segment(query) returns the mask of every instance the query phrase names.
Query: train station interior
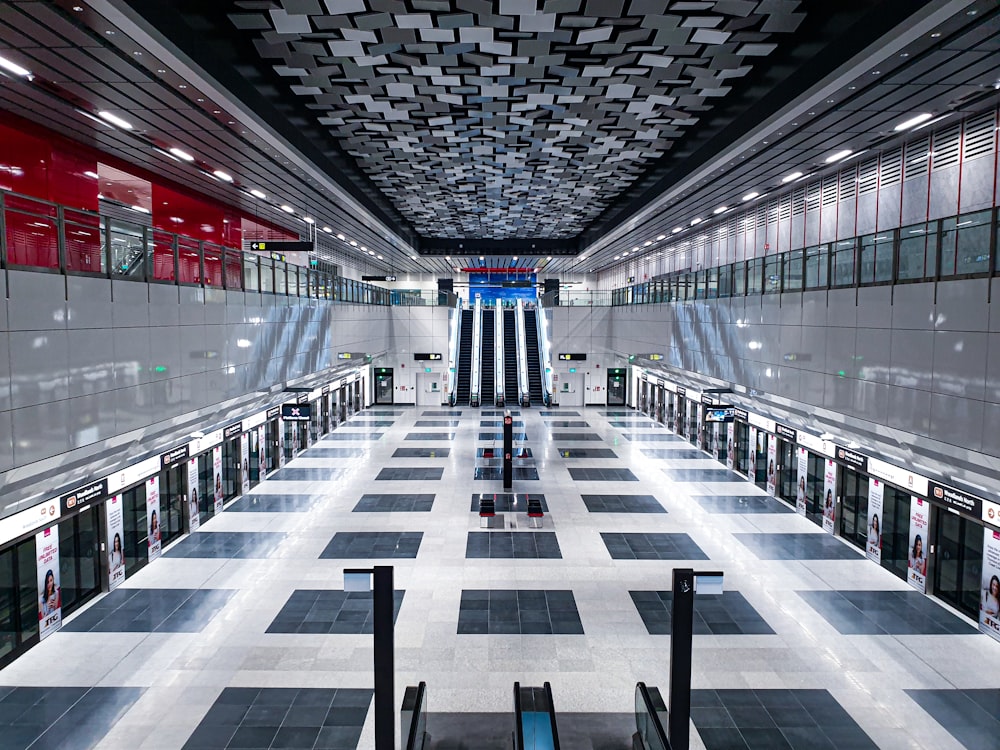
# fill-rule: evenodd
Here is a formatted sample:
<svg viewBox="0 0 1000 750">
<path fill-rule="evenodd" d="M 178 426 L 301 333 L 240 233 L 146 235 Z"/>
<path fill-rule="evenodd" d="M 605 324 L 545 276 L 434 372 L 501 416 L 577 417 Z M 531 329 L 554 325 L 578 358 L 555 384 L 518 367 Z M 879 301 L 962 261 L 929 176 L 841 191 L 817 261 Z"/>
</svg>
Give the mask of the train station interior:
<svg viewBox="0 0 1000 750">
<path fill-rule="evenodd" d="M 8 0 L 0 4 L 0 744 L 4 749 L 269 750 L 559 750 L 1000 749 L 1000 315 L 991 308 L 999 270 L 1000 8 L 995 0 Z"/>
</svg>

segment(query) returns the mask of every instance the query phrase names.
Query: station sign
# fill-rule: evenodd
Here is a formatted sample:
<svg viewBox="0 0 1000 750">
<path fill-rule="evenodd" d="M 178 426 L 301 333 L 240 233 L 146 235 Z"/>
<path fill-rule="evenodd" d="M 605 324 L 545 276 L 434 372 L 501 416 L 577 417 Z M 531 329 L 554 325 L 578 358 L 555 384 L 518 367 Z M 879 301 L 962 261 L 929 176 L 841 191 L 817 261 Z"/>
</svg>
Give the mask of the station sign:
<svg viewBox="0 0 1000 750">
<path fill-rule="evenodd" d="M 308 404 L 284 404 L 281 408 L 281 415 L 283 420 L 288 421 L 309 421 L 311 417 L 311 406 Z"/>
<path fill-rule="evenodd" d="M 415 361 L 438 361 L 442 360 L 442 353 L 414 353 L 413 357 Z"/>
<path fill-rule="evenodd" d="M 90 503 L 108 496 L 108 483 L 106 478 L 105 478 L 80 488 L 72 492 L 61 496 L 60 501 L 61 515 L 81 510 Z"/>
<path fill-rule="evenodd" d="M 557 358 L 561 361 L 586 361 L 587 357 L 586 353 L 559 353 Z"/>
<path fill-rule="evenodd" d="M 160 461 L 161 467 L 165 469 L 173 465 L 188 459 L 190 455 L 190 445 L 186 444 L 160 455 Z"/>
</svg>

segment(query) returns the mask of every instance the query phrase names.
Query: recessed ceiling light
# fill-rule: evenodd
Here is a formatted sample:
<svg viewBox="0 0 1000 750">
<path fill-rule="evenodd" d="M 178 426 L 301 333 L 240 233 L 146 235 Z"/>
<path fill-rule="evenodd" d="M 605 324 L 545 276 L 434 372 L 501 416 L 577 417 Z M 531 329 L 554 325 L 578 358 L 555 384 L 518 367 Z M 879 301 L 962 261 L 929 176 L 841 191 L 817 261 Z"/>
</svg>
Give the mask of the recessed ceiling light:
<svg viewBox="0 0 1000 750">
<path fill-rule="evenodd" d="M 448 261 L 451 261 L 451 256 L 449 255 L 448 257 L 447 255 L 445 259 Z"/>
<path fill-rule="evenodd" d="M 368 253 L 371 256 L 375 256 L 375 252 L 369 250 Z"/>
<path fill-rule="evenodd" d="M 697 218 L 692 219 L 690 223 L 693 226 L 698 224 L 702 222 L 702 219 L 699 217 L 695 217 Z"/>
<path fill-rule="evenodd" d="M 95 172 L 91 171 L 85 171 L 83 174 L 88 177 L 90 177 L 93 179 L 99 179 L 99 175 Z"/>
<path fill-rule="evenodd" d="M 287 213 L 292 214 L 294 214 L 294 208 L 291 207 L 287 205 L 281 205 L 280 208 Z"/>
<path fill-rule="evenodd" d="M 636 252 L 640 249 L 639 246 L 634 246 L 631 250 L 632 253 Z"/>
<path fill-rule="evenodd" d="M 358 244 L 356 241 L 352 240 L 350 240 L 349 243 L 349 245 L 356 248 L 357 246 L 358 248 Z"/>
<path fill-rule="evenodd" d="M 759 197 L 760 193 L 755 191 L 753 191 L 741 197 L 743 202 L 748 201 L 753 199 Z"/>
<path fill-rule="evenodd" d="M 621 256 L 614 256 L 613 260 L 619 260 Z"/>
<path fill-rule="evenodd" d="M 643 243 L 644 248 L 645 247 L 648 247 L 652 245 L 654 241 L 648 240 Z"/>
<path fill-rule="evenodd" d="M 340 233 L 338 233 L 337 236 L 338 239 L 344 241 L 346 240 L 346 236 Z"/>
<path fill-rule="evenodd" d="M 314 219 L 310 217 L 304 217 L 304 219 L 303 219 L 306 223 L 311 225 L 315 223 Z"/>
<path fill-rule="evenodd" d="M 98 111 L 98 116 L 107 122 L 125 130 L 132 130 L 133 128 L 132 124 L 112 113 L 107 111 Z"/>
<path fill-rule="evenodd" d="M 661 241 L 665 239 L 666 237 L 666 235 L 660 235 L 656 237 L 657 242 L 658 241 Z"/>
<path fill-rule="evenodd" d="M 332 228 L 328 227 L 329 226 L 325 226 L 322 228 L 325 233 L 332 233 Z"/>
<path fill-rule="evenodd" d="M 670 232 L 673 234 L 679 233 L 679 232 L 683 231 L 683 228 L 681 227 L 676 227 Z"/>
<path fill-rule="evenodd" d="M 262 191 L 258 189 L 254 188 L 249 190 L 250 194 L 259 199 L 266 199 L 266 194 Z"/>
<path fill-rule="evenodd" d="M 518 256 L 512 256 L 512 258 L 514 261 L 518 261 Z"/>
<path fill-rule="evenodd" d="M 894 131 L 903 131 L 917 126 L 929 120 L 934 116 L 930 113 L 920 113 L 898 124 L 894 127 Z"/>
<path fill-rule="evenodd" d="M 83 7 L 81 6 L 73 6 L 73 10 L 76 12 L 81 12 L 83 11 Z"/>
<path fill-rule="evenodd" d="M 417 256 L 416 255 L 412 255 L 410 256 L 412 260 L 417 260 Z"/>
<path fill-rule="evenodd" d="M 195 161 L 193 156 L 179 148 L 173 147 L 169 149 L 169 153 L 178 158 L 184 161 L 191 162 Z"/>
<path fill-rule="evenodd" d="M 621 253 L 621 257 L 625 257 L 629 255 L 629 251 L 624 251 Z"/>
<path fill-rule="evenodd" d="M 552 256 L 547 256 L 547 261 L 551 261 L 552 260 Z"/>
<path fill-rule="evenodd" d="M 850 156 L 854 152 L 850 149 L 843 149 L 843 150 L 836 152 L 825 159 L 825 163 L 830 164 L 845 159 Z"/>
<path fill-rule="evenodd" d="M 728 210 L 728 206 L 721 206 L 715 209 L 714 208 L 713 214 L 717 215 L 722 213 Z"/>
<path fill-rule="evenodd" d="M 0 56 L 0 67 L 16 75 L 23 77 L 29 77 L 32 75 L 30 71 L 8 59 Z"/>
<path fill-rule="evenodd" d="M 484 260 L 484 256 L 479 256 L 478 260 L 482 261 Z"/>
<path fill-rule="evenodd" d="M 376 256 L 378 258 L 376 259 L 382 260 L 384 259 L 382 255 L 380 254 Z"/>
<path fill-rule="evenodd" d="M 362 245 L 361 247 L 360 245 L 360 250 L 363 252 L 370 252 L 368 248 L 367 247 Z"/>
<path fill-rule="evenodd" d="M 783 183 L 787 183 L 798 179 L 802 177 L 803 173 L 800 171 L 796 171 L 782 178 L 781 181 Z"/>
<path fill-rule="evenodd" d="M 227 173 L 221 170 L 216 170 L 212 172 L 214 176 L 219 179 L 226 182 L 233 182 L 233 177 Z"/>
</svg>

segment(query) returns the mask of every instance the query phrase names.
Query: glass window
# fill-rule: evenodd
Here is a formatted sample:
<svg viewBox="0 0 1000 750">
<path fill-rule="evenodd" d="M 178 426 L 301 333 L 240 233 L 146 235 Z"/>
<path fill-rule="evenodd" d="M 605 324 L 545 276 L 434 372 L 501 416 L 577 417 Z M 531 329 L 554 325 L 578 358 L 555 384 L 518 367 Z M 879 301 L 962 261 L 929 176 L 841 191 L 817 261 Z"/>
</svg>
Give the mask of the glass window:
<svg viewBox="0 0 1000 750">
<path fill-rule="evenodd" d="M 260 257 L 258 260 L 260 271 L 260 292 L 274 293 L 274 262 L 269 258 Z"/>
<path fill-rule="evenodd" d="M 746 285 L 747 295 L 757 295 L 762 293 L 762 281 L 764 265 L 763 259 L 759 258 L 747 262 L 747 281 Z"/>
<path fill-rule="evenodd" d="M 805 268 L 804 289 L 819 289 L 826 288 L 828 284 L 828 267 L 829 245 L 822 245 L 817 247 L 807 248 L 805 252 Z"/>
<path fill-rule="evenodd" d="M 781 264 L 782 258 L 778 255 L 772 255 L 764 257 L 764 293 L 769 294 L 776 293 L 780 293 L 782 288 L 781 281 Z"/>
<path fill-rule="evenodd" d="M 152 258 L 152 270 L 151 279 L 159 281 L 175 281 L 175 246 L 176 236 L 168 233 L 152 229 L 150 242 Z"/>
<path fill-rule="evenodd" d="M 892 281 L 892 273 L 893 251 L 895 234 L 892 230 L 872 235 L 867 235 L 861 238 L 860 255 L 858 271 L 858 280 L 860 284 L 870 284 Z"/>
<path fill-rule="evenodd" d="M 822 526 L 823 520 L 823 500 L 825 484 L 825 459 L 810 452 L 807 461 L 806 516 L 817 525 Z"/>
<path fill-rule="evenodd" d="M 87 273 L 106 273 L 105 255 L 102 251 L 103 239 L 101 220 L 97 215 L 66 209 L 64 209 L 64 236 L 66 252 L 66 270 Z"/>
<path fill-rule="evenodd" d="M 920 280 L 934 277 L 937 262 L 938 250 L 938 241 L 937 222 L 931 222 L 902 228 L 899 233 L 899 254 L 897 280 Z"/>
<path fill-rule="evenodd" d="M 992 211 L 989 210 L 942 220 L 942 230 L 941 277 L 956 275 L 982 273 L 990 269 L 990 242 Z"/>
<path fill-rule="evenodd" d="M 243 289 L 243 266 L 241 262 L 241 254 L 237 251 L 225 250 L 225 284 L 227 289 L 238 290 Z"/>
<path fill-rule="evenodd" d="M 87 510 L 59 523 L 59 556 L 61 601 L 64 615 L 68 614 L 100 592 L 98 573 L 98 544 L 97 519 L 98 507 L 92 507 Z"/>
<path fill-rule="evenodd" d="M 881 565 L 894 573 L 901 578 L 906 579 L 908 562 L 909 529 L 911 494 L 886 485 L 884 493 L 883 508 L 883 515 L 880 520 L 882 531 Z"/>
<path fill-rule="evenodd" d="M 274 261 L 274 290 L 276 294 L 286 295 L 289 293 L 288 278 L 288 267 L 284 262 L 278 261 Z"/>
<path fill-rule="evenodd" d="M 855 239 L 835 242 L 833 245 L 832 254 L 833 277 L 831 286 L 836 287 L 852 286 L 855 282 Z"/>
<path fill-rule="evenodd" d="M 58 229 L 55 219 L 37 215 L 10 210 L 10 204 L 14 201 L 7 195 L 6 202 L 8 207 L 5 213 L 5 220 L 7 251 L 7 259 L 10 264 L 26 266 L 50 268 L 59 268 L 58 237 Z M 42 204 L 37 204 L 39 211 L 44 212 L 47 207 Z"/>
<path fill-rule="evenodd" d="M 800 291 L 803 287 L 803 250 L 793 250 L 782 255 L 783 269 L 782 289 L 787 292 Z"/>
<path fill-rule="evenodd" d="M 147 564 L 148 560 L 148 529 L 146 523 L 146 499 L 145 484 L 141 484 L 123 493 L 124 523 L 125 540 L 124 547 L 126 567 L 126 575 L 130 576 Z"/>
<path fill-rule="evenodd" d="M 179 283 L 201 284 L 200 257 L 200 249 L 197 242 L 188 238 L 178 238 L 178 279 Z"/>
<path fill-rule="evenodd" d="M 859 548 L 866 549 L 867 536 L 869 476 L 841 466 L 838 484 L 838 492 L 841 498 L 840 529 L 841 536 Z"/>
<path fill-rule="evenodd" d="M 705 296 L 708 298 L 715 298 L 719 297 L 719 281 L 720 269 L 716 267 L 717 268 L 708 269 L 706 273 L 706 292 Z"/>
<path fill-rule="evenodd" d="M 746 262 L 739 262 L 733 265 L 733 296 L 744 296 L 746 293 Z"/>
<path fill-rule="evenodd" d="M 732 265 L 724 265 L 718 269 L 718 297 L 730 297 L 732 294 Z"/>
<path fill-rule="evenodd" d="M 144 229 L 140 226 L 112 220 L 110 224 L 109 235 L 112 273 L 118 276 L 130 277 L 142 281 L 145 277 L 144 259 L 145 255 L 144 244 Z"/>
<path fill-rule="evenodd" d="M 244 289 L 247 291 L 259 291 L 259 278 L 258 257 L 251 254 L 243 254 L 243 273 Z"/>
<path fill-rule="evenodd" d="M 210 246 L 206 243 L 203 250 L 204 258 L 204 283 L 206 287 L 210 286 L 218 288 L 222 286 L 222 252 L 221 248 Z"/>
</svg>

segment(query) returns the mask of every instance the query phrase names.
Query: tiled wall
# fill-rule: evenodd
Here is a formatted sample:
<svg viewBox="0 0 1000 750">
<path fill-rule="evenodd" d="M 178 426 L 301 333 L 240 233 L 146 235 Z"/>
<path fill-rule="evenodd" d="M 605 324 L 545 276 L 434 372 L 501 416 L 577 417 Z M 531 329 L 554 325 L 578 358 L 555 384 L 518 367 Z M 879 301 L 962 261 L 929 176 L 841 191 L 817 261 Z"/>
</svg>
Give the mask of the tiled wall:
<svg viewBox="0 0 1000 750">
<path fill-rule="evenodd" d="M 386 352 L 393 308 L 344 304 L 298 298 L 11 270 L 0 276 L 0 497 L 16 473 L 19 482 L 39 462 L 60 455 L 64 464 L 97 448 L 114 443 L 122 434 L 160 424 L 337 365 L 339 351 Z"/>
<path fill-rule="evenodd" d="M 992 456 L 1000 456 L 1000 432 L 995 427 L 1000 416 L 1000 303 L 996 279 L 968 279 L 938 282 L 928 283 L 693 301 L 682 303 L 612 307 L 612 337 L 619 350 L 645 353 L 662 352 L 668 365 L 755 389 L 762 397 L 773 395 Z M 991 282 L 994 304 L 989 303 Z"/>
</svg>

